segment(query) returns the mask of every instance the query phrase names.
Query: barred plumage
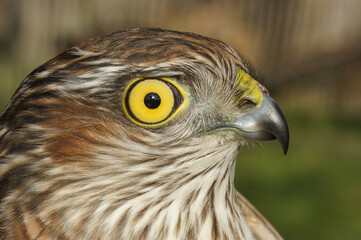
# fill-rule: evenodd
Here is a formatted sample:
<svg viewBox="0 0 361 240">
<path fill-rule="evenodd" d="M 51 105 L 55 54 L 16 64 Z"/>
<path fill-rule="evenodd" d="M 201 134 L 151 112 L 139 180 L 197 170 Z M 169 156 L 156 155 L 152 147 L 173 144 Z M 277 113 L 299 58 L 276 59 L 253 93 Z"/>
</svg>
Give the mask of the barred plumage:
<svg viewBox="0 0 361 240">
<path fill-rule="evenodd" d="M 259 124 L 256 130 L 242 132 L 242 127 L 230 126 L 241 116 L 248 116 L 262 108 L 268 97 L 265 89 L 250 77 L 249 84 L 239 84 L 239 70 L 248 75 L 247 64 L 228 46 L 222 42 L 194 34 L 156 29 L 135 29 L 114 33 L 87 41 L 66 51 L 33 71 L 23 82 L 11 100 L 0 119 L 0 239 L 247 239 L 282 239 L 279 235 L 255 209 L 235 190 L 233 181 L 236 157 L 239 149 L 245 142 L 249 132 L 257 133 L 256 139 L 277 137 L 287 149 L 288 134 L 286 125 L 274 132 Z M 159 122 L 156 127 L 151 127 L 153 123 L 139 124 L 124 112 L 123 102 L 128 100 L 124 95 L 125 88 L 137 78 L 145 81 L 149 79 L 170 79 L 167 85 L 176 84 L 184 93 L 178 103 L 190 102 L 180 110 L 173 111 L 166 123 Z M 265 126 L 278 126 L 284 124 L 281 112 L 279 118 L 271 118 L 278 124 Z M 252 97 L 255 93 L 263 95 L 263 103 Z"/>
</svg>

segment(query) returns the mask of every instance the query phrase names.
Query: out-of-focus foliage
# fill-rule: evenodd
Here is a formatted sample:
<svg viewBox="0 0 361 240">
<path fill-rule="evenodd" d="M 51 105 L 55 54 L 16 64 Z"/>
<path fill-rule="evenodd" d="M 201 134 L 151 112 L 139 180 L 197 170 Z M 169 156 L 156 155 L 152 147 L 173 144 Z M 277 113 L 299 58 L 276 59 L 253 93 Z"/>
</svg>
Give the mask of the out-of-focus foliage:
<svg viewBox="0 0 361 240">
<path fill-rule="evenodd" d="M 237 165 L 236 183 L 238 188 L 275 226 L 286 239 L 327 239 L 331 240 L 342 239 L 358 240 L 361 235 L 361 203 L 361 175 L 360 149 L 361 143 L 361 128 L 359 122 L 351 117 L 341 117 L 333 114 L 319 115 L 310 115 L 306 110 L 299 113 L 292 113 L 287 116 L 291 132 L 290 150 L 286 157 L 281 157 L 282 151 L 279 145 L 275 142 L 256 144 L 248 149 L 244 148 L 240 153 Z"/>
<path fill-rule="evenodd" d="M 317 0 L 290 1 L 284 0 L 229 0 L 225 1 L 205 0 L 64 0 L 60 1 L 38 0 L 2 0 L 0 4 L 0 111 L 4 107 L 22 80 L 35 68 L 65 49 L 85 39 L 121 29 L 139 27 L 156 27 L 193 32 L 219 39 L 229 44 L 237 51 L 250 60 L 261 72 L 266 85 L 283 110 L 289 122 L 291 138 L 289 153 L 285 158 L 277 143 L 253 143 L 241 151 L 237 167 L 236 184 L 242 193 L 270 220 L 286 239 L 360 239 L 361 235 L 361 58 L 361 0 Z"/>
</svg>

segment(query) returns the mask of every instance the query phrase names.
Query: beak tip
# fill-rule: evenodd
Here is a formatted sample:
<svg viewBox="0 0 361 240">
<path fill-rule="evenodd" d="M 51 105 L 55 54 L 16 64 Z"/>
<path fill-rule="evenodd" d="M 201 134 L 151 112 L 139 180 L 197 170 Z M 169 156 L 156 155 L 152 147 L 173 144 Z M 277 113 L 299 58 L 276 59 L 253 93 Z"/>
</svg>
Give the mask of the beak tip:
<svg viewBox="0 0 361 240">
<path fill-rule="evenodd" d="M 288 134 L 283 135 L 285 136 L 278 139 L 282 147 L 284 155 L 286 155 L 288 151 L 289 143 L 289 133 L 288 126 L 286 126 L 287 131 L 285 132 Z"/>
<path fill-rule="evenodd" d="M 284 155 L 286 155 L 288 151 L 288 144 L 285 146 L 283 146 L 283 151 Z"/>
</svg>

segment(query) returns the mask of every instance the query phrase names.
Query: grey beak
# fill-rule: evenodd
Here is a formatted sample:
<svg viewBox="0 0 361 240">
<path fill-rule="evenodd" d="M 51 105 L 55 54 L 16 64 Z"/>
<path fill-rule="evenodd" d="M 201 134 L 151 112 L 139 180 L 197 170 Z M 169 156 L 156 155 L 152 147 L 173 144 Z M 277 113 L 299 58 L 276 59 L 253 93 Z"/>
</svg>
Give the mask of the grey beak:
<svg viewBox="0 0 361 240">
<path fill-rule="evenodd" d="M 277 139 L 280 143 L 283 149 L 284 154 L 286 154 L 288 149 L 289 141 L 289 132 L 287 123 L 284 116 L 279 107 L 273 99 L 267 94 L 263 92 L 263 100 L 261 104 L 257 109 L 250 112 L 244 115 L 237 117 L 233 122 L 229 124 L 230 127 L 235 128 L 240 131 L 241 135 L 247 139 L 258 140 L 270 140 Z"/>
</svg>

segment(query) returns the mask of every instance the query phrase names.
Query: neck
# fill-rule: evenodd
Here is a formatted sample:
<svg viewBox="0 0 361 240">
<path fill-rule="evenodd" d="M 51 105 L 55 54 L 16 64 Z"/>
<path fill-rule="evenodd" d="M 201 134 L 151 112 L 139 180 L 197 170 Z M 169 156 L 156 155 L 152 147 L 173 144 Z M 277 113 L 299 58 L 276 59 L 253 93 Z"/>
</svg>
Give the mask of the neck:
<svg viewBox="0 0 361 240">
<path fill-rule="evenodd" d="M 61 187 L 61 189 L 49 195 L 46 202 L 39 203 L 36 210 L 40 221 L 60 227 L 60 231 L 78 239 L 209 239 L 236 239 L 253 240 L 240 208 L 236 200 L 236 191 L 233 183 L 234 179 L 235 162 L 239 144 L 231 141 L 224 145 L 213 139 L 207 140 L 201 139 L 202 144 L 208 144 L 203 149 L 199 148 L 200 142 L 189 143 L 187 146 L 174 150 L 175 154 L 171 159 L 159 157 L 149 161 L 128 159 L 131 165 L 104 167 L 92 171 L 74 172 L 67 170 L 69 174 L 65 176 L 55 173 L 58 181 L 68 181 L 72 178 L 76 179 Z M 38 182 L 44 192 L 48 190 Z M 113 149 L 112 154 L 117 150 Z"/>
<path fill-rule="evenodd" d="M 234 178 L 235 162 L 238 151 L 238 143 L 221 144 L 217 141 L 201 141 L 207 143 L 208 152 L 199 151 L 199 143 L 191 144 L 182 149 L 182 153 L 169 165 L 156 172 L 144 177 L 140 182 L 133 182 L 142 193 L 127 201 L 116 209 L 108 218 L 107 224 L 109 229 L 118 229 L 125 239 L 136 239 L 144 237 L 160 239 L 252 239 L 249 229 L 242 215 L 240 207 L 236 200 L 236 191 L 234 185 Z M 193 159 L 182 159 L 182 155 L 187 156 L 195 155 Z M 196 146 L 197 150 L 192 147 Z"/>
</svg>

